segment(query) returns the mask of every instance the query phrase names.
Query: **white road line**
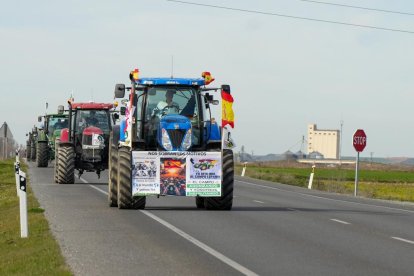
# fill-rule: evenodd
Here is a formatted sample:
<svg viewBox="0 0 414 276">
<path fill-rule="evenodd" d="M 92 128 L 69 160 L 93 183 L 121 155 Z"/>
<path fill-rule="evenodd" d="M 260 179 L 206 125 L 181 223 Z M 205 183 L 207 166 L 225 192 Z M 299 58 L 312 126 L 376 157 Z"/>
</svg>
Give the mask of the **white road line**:
<svg viewBox="0 0 414 276">
<path fill-rule="evenodd" d="M 332 221 L 339 222 L 337 223 L 345 224 L 349 225 L 350 223 L 340 220 L 336 219 L 329 219 Z"/>
<path fill-rule="evenodd" d="M 263 204 L 266 203 L 258 200 L 253 200 L 254 202 Z"/>
<path fill-rule="evenodd" d="M 254 276 L 259 275 L 229 258 L 217 251 L 200 241 L 188 234 L 183 231 L 146 210 L 139 210 L 139 211 L 158 222 L 174 232 L 182 237 L 200 248 L 236 270 L 245 275 Z M 90 184 L 89 186 L 102 193 L 108 196 L 108 193 Z M 80 179 L 87 184 L 88 182 L 82 178 Z"/>
<path fill-rule="evenodd" d="M 390 237 L 393 239 L 408 243 L 410 244 L 414 244 L 414 241 L 409 240 L 397 237 Z"/>
<path fill-rule="evenodd" d="M 93 188 L 98 191 L 106 195 L 108 195 L 108 193 L 107 192 L 102 190 L 97 187 L 93 186 L 94 185 L 89 184 L 90 187 Z"/>
<path fill-rule="evenodd" d="M 263 188 L 277 190 L 289 193 L 298 194 L 309 197 L 317 198 L 322 199 L 339 202 L 355 204 L 356 205 L 361 205 L 366 206 L 383 208 L 392 210 L 409 212 L 410 213 L 414 213 L 414 211 L 413 210 L 409 210 L 391 207 L 383 206 L 379 205 L 362 203 L 350 201 L 335 199 L 312 195 L 294 191 L 290 191 L 282 189 L 275 187 L 271 187 L 253 183 L 248 182 L 239 180 L 235 180 L 235 181 L 246 184 Z"/>
</svg>

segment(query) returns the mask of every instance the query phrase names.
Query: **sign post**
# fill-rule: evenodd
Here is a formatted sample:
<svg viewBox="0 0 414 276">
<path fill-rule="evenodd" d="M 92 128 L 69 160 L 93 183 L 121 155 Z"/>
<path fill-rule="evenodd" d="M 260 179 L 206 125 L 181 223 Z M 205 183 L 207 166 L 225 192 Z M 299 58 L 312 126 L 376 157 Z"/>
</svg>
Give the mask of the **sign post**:
<svg viewBox="0 0 414 276">
<path fill-rule="evenodd" d="M 356 164 L 355 177 L 355 181 L 354 196 L 357 196 L 358 188 L 358 182 L 359 162 L 359 153 L 363 151 L 366 146 L 367 138 L 365 133 L 364 130 L 360 129 L 357 129 L 353 136 L 353 145 L 355 149 L 357 152 Z"/>
</svg>

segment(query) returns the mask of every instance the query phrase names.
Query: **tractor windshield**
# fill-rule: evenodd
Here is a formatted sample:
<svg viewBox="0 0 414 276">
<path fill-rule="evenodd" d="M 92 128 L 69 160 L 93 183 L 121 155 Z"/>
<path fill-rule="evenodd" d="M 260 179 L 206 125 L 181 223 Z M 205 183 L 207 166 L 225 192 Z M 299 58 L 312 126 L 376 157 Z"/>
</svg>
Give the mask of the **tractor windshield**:
<svg viewBox="0 0 414 276">
<path fill-rule="evenodd" d="M 110 123 L 108 110 L 97 110 L 94 109 L 90 110 L 77 110 L 76 119 L 76 129 L 83 129 L 87 127 L 93 126 L 98 128 L 102 130 L 106 134 L 110 132 L 110 127 L 109 123 Z"/>
<path fill-rule="evenodd" d="M 48 127 L 48 133 L 52 135 L 53 135 L 54 131 L 63 129 L 68 127 L 68 118 L 62 117 L 51 117 L 49 118 Z"/>
<path fill-rule="evenodd" d="M 200 145 L 200 135 L 199 106 L 197 96 L 197 90 L 191 87 L 152 87 L 148 90 L 146 102 L 145 119 L 144 121 L 147 145 L 155 142 L 157 128 L 159 123 L 160 119 L 166 115 L 173 114 L 181 115 L 187 117 L 190 121 L 193 129 L 192 133 L 193 137 L 192 141 L 193 145 Z"/>
</svg>

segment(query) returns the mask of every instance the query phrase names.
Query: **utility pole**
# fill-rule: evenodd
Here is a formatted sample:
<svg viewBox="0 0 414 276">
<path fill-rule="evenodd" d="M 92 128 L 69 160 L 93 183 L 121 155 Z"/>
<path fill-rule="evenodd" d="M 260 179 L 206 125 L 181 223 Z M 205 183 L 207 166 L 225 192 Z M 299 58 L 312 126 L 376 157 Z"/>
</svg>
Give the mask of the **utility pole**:
<svg viewBox="0 0 414 276">
<path fill-rule="evenodd" d="M 342 152 L 342 140 L 343 128 L 343 124 L 344 122 L 341 118 L 340 123 L 340 139 L 339 144 L 340 142 L 339 153 L 339 159 L 341 165 L 342 156 L 341 158 Z"/>
</svg>

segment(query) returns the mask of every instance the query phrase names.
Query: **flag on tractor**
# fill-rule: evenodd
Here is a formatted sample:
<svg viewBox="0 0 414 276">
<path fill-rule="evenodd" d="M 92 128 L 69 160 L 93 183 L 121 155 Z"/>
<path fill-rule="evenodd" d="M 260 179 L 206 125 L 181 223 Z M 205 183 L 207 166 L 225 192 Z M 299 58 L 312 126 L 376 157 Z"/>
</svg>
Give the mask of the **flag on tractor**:
<svg viewBox="0 0 414 276">
<path fill-rule="evenodd" d="M 221 92 L 222 100 L 222 127 L 226 126 L 224 125 L 230 125 L 233 129 L 234 127 L 234 112 L 232 106 L 234 101 L 232 96 L 230 93 L 230 87 L 226 86 L 228 87 L 223 87 Z"/>
</svg>

